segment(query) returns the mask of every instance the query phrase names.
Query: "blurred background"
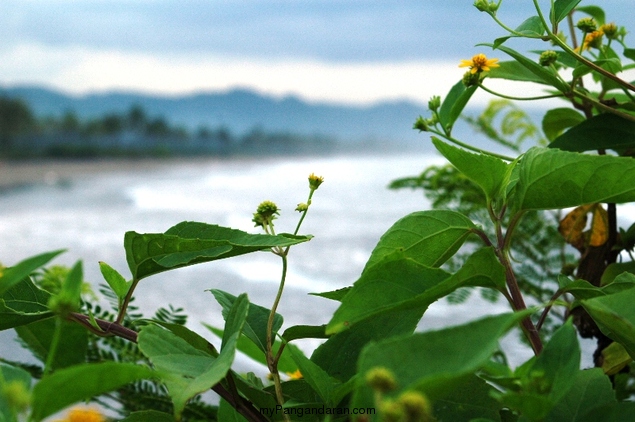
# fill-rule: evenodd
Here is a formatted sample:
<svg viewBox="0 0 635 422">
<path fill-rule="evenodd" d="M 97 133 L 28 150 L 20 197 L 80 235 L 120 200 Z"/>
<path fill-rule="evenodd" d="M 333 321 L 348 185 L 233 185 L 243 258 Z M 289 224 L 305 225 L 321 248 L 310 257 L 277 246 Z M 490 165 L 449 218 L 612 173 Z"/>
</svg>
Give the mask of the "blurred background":
<svg viewBox="0 0 635 422">
<path fill-rule="evenodd" d="M 274 200 L 282 209 L 277 231 L 292 231 L 297 221 L 296 204 L 305 201 L 308 190 L 307 176 L 313 172 L 325 178 L 301 232 L 313 234 L 316 238 L 291 250 L 288 287 L 280 309 L 286 325 L 326 323 L 336 303 L 306 294 L 352 285 L 382 233 L 406 213 L 431 207 L 420 192 L 387 190 L 387 185 L 396 178 L 418 174 L 427 166 L 440 162 L 426 135 L 411 129 L 432 95 L 444 96 L 465 72 L 457 64 L 480 52 L 505 59 L 476 43 L 489 42 L 505 34 L 487 15 L 478 12 L 469 1 L 383 1 L 325 0 L 306 1 L 2 0 L 0 8 L 0 262 L 9 266 L 33 254 L 61 248 L 68 251 L 54 262 L 67 265 L 83 259 L 86 278 L 97 289 L 102 282 L 97 263 L 102 260 L 128 275 L 122 243 L 125 231 L 162 232 L 182 220 L 204 221 L 254 232 L 251 215 L 262 200 Z M 270 307 L 277 287 L 280 268 L 275 255 L 263 253 L 175 271 L 145 280 L 137 290 L 135 304 L 148 315 L 169 303 L 190 313 L 189 327 L 209 337 L 200 321 L 222 327 L 220 308 L 206 289 L 219 288 L 235 294 L 247 292 L 253 302 Z M 422 330 L 470 320 L 484 313 L 506 311 L 506 305 L 483 302 L 476 296 L 461 306 L 434 305 L 423 319 Z M 532 15 L 532 1 L 507 1 L 498 12 L 501 19 L 513 28 Z M 461 121 L 455 129 L 455 137 L 497 149 Z M 607 0 L 601 5 L 617 18 L 630 16 L 630 0 Z M 478 91 L 466 113 L 476 116 L 491 97 Z M 13 353 L 17 348 L 5 332 L 0 339 L 0 357 Z M 502 91 L 512 87 L 495 80 L 491 85 Z M 533 87 L 523 87 L 523 94 L 540 93 Z M 530 110 L 539 120 L 542 104 Z M 309 342 L 302 346 L 309 352 L 317 344 Z M 519 349 L 517 362 L 529 356 Z M 528 45 L 511 42 L 519 50 Z"/>
</svg>

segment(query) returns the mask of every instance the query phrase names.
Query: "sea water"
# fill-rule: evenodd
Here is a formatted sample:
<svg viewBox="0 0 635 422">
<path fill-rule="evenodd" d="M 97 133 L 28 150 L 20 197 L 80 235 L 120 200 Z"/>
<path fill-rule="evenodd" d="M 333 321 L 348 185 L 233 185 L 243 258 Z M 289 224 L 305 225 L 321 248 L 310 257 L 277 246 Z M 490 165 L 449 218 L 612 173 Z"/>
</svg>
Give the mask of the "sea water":
<svg viewBox="0 0 635 422">
<path fill-rule="evenodd" d="M 294 207 L 307 199 L 309 173 L 324 176 L 324 182 L 314 194 L 313 203 L 299 233 L 315 235 L 312 241 L 291 248 L 286 288 L 279 310 L 285 319 L 283 329 L 296 324 L 326 324 L 337 306 L 336 302 L 307 294 L 343 288 L 354 283 L 381 235 L 398 219 L 410 213 L 431 208 L 421 191 L 386 189 L 393 179 L 419 174 L 427 166 L 444 162 L 438 155 L 420 153 L 412 155 L 393 154 L 357 156 L 259 158 L 163 163 L 155 168 L 125 169 L 6 192 L 0 198 L 0 263 L 11 265 L 31 255 L 58 249 L 68 250 L 53 262 L 69 266 L 82 259 L 86 280 L 96 287 L 103 282 L 97 262 L 104 261 L 129 277 L 123 246 L 124 232 L 159 233 L 182 221 L 200 221 L 258 233 L 250 218 L 262 200 L 273 200 L 282 211 L 276 223 L 277 232 L 294 232 L 299 216 Z M 277 290 L 281 267 L 280 258 L 270 253 L 261 252 L 175 270 L 142 280 L 135 292 L 135 304 L 149 317 L 161 306 L 182 307 L 190 316 L 187 326 L 216 343 L 220 343 L 200 322 L 223 327 L 220 309 L 209 289 L 221 289 L 234 294 L 247 293 L 251 301 L 270 308 Z M 472 321 L 487 314 L 510 311 L 506 302 L 489 303 L 474 293 L 466 303 L 451 306 L 443 299 L 430 306 L 419 326 L 420 331 Z M 518 333 L 512 333 L 502 342 L 510 361 L 517 364 L 531 356 L 531 350 L 517 341 Z M 20 350 L 7 332 L 0 339 L 0 356 L 11 359 L 8 355 Z M 318 341 L 305 340 L 298 343 L 308 354 L 319 345 Z M 243 365 L 255 370 L 243 359 Z"/>
</svg>

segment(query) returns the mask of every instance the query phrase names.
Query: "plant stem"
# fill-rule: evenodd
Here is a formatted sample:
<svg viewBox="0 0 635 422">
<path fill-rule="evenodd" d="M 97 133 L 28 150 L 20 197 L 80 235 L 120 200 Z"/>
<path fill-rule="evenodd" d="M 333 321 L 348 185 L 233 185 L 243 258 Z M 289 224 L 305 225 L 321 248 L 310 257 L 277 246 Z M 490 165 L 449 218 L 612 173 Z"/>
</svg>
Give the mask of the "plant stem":
<svg viewBox="0 0 635 422">
<path fill-rule="evenodd" d="M 287 257 L 286 252 L 279 255 L 282 260 L 282 274 L 280 283 L 277 294 L 270 312 L 267 323 L 266 340 L 266 357 L 268 368 L 273 378 L 277 401 L 280 406 L 284 406 L 284 398 L 282 390 L 280 376 L 278 371 L 277 362 L 273 352 L 273 332 L 272 334 L 274 320 L 277 308 L 279 304 L 284 288 L 286 277 L 288 264 L 287 263 Z M 285 415 L 285 419 L 288 420 L 288 415 Z"/>
<path fill-rule="evenodd" d="M 503 98 L 511 100 L 526 101 L 538 100 L 547 99 L 553 98 L 564 97 L 564 94 L 552 94 L 540 96 L 532 97 L 517 97 L 505 95 L 492 90 L 486 87 L 479 81 L 478 86 L 485 91 L 493 95 Z"/>
<path fill-rule="evenodd" d="M 46 376 L 52 369 L 53 363 L 59 344 L 61 336 L 62 324 L 62 318 L 58 316 L 55 319 L 55 327 L 53 336 L 50 348 L 48 352 L 46 361 L 45 366 L 43 372 L 43 376 Z"/>
<path fill-rule="evenodd" d="M 121 324 L 124 318 L 130 301 L 131 301 L 133 293 L 139 281 L 136 277 L 134 277 L 131 285 L 124 299 L 121 307 L 119 310 L 115 323 L 117 324 Z"/>
</svg>

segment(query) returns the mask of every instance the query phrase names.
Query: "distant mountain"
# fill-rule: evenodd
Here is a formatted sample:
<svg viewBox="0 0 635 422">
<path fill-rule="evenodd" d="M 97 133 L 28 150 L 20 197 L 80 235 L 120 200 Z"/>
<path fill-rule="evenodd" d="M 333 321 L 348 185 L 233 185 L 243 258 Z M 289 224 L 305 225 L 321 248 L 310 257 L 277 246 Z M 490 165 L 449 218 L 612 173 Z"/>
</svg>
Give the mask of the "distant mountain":
<svg viewBox="0 0 635 422">
<path fill-rule="evenodd" d="M 418 115 L 425 113 L 425 106 L 405 101 L 386 102 L 366 107 L 359 107 L 308 103 L 296 97 L 289 96 L 281 99 L 262 95 L 246 90 L 235 90 L 217 93 L 202 93 L 177 97 L 117 92 L 79 96 L 72 96 L 44 88 L 24 86 L 25 87 L 0 88 L 0 95 L 20 98 L 27 102 L 38 117 L 51 116 L 59 117 L 69 110 L 74 111 L 80 119 L 102 117 L 108 113 L 126 113 L 134 105 L 141 106 L 149 116 L 163 116 L 173 125 L 182 125 L 192 131 L 203 125 L 212 128 L 223 126 L 236 134 L 243 134 L 255 129 L 271 132 L 283 132 L 307 135 L 321 135 L 335 138 L 341 141 L 367 141 L 395 143 L 421 141 L 422 136 L 411 128 Z"/>
</svg>

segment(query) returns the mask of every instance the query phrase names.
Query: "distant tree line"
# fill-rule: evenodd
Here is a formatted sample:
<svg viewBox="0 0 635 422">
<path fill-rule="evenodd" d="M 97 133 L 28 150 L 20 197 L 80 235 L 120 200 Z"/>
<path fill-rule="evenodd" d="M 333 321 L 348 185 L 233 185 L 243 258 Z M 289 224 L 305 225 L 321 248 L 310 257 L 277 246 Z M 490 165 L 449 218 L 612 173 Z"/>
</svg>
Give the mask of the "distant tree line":
<svg viewBox="0 0 635 422">
<path fill-rule="evenodd" d="M 202 126 L 193 131 L 181 126 L 173 126 L 162 116 L 150 117 L 140 105 L 134 105 L 125 113 L 108 113 L 100 117 L 81 120 L 74 111 L 69 110 L 59 117 L 50 116 L 39 118 L 35 115 L 29 105 L 20 99 L 0 96 L 0 156 L 9 158 L 32 157 L 59 157 L 86 158 L 104 156 L 150 156 L 208 154 L 212 155 L 310 153 L 327 151 L 335 146 L 333 140 L 324 137 L 300 135 L 288 133 L 269 133 L 257 127 L 240 136 L 232 134 L 227 127 L 210 128 Z"/>
</svg>

